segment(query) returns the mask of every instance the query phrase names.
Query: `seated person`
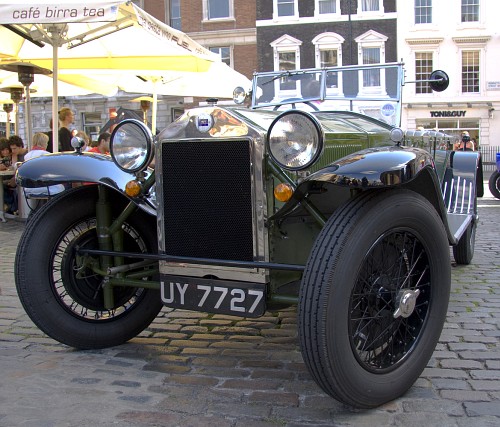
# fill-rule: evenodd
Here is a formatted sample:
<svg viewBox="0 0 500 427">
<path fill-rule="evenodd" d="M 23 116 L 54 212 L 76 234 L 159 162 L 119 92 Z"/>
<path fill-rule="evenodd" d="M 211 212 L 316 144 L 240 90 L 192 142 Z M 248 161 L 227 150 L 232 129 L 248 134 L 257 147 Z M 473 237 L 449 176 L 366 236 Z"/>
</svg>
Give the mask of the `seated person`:
<svg viewBox="0 0 500 427">
<path fill-rule="evenodd" d="M 8 169 L 11 165 L 12 158 L 11 157 L 11 153 L 9 141 L 7 138 L 1 136 L 0 141 L 0 171 L 4 171 Z"/>
<path fill-rule="evenodd" d="M 24 143 L 22 138 L 17 135 L 12 135 L 9 139 L 10 151 L 11 149 L 12 164 L 14 165 L 18 162 L 24 161 L 24 156 L 28 150 L 24 147 Z"/>
<path fill-rule="evenodd" d="M 0 209 L 0 211 L 4 211 L 7 213 L 12 214 L 17 211 L 17 193 L 14 191 L 15 187 L 15 182 L 13 178 L 4 177 L 3 182 L 4 199 L 3 197 L 4 205 Z M 0 137 L 0 171 L 13 170 L 12 161 L 12 154 L 10 149 L 9 140 L 4 137 Z"/>
<path fill-rule="evenodd" d="M 109 155 L 110 145 L 110 140 L 111 134 L 107 132 L 104 132 L 99 135 L 96 146 L 94 146 L 87 150 L 89 152 L 104 154 Z"/>
<path fill-rule="evenodd" d="M 25 161 L 44 155 L 50 154 L 46 149 L 49 138 L 47 134 L 41 132 L 37 132 L 33 137 L 32 148 L 24 157 Z M 46 195 L 51 196 L 63 191 L 65 188 L 63 184 L 58 184 L 45 187 L 29 188 L 24 188 L 25 193 L 27 197 L 41 195 Z"/>
<path fill-rule="evenodd" d="M 24 162 L 24 155 L 27 151 L 24 147 L 24 143 L 21 137 L 17 135 L 12 135 L 9 139 L 9 143 L 11 154 L 10 165 L 9 169 L 15 171 L 17 167 L 18 162 Z M 8 207 L 6 211 L 7 213 L 16 214 L 18 210 L 18 204 L 17 187 L 14 175 L 9 179 L 4 181 L 5 189 L 4 196 L 4 200 Z"/>
</svg>

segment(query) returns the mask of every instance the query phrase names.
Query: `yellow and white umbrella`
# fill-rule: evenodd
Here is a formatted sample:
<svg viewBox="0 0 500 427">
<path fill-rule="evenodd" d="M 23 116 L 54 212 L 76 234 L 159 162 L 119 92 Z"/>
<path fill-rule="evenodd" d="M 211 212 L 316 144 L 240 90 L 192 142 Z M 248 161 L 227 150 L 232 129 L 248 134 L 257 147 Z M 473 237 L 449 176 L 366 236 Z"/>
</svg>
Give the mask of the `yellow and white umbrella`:
<svg viewBox="0 0 500 427">
<path fill-rule="evenodd" d="M 220 61 L 220 58 L 191 39 L 185 34 L 168 26 L 150 15 L 131 2 L 112 0 L 29 0 L 23 0 L 19 2 L 0 0 L 0 37 L 2 41 L 0 49 L 0 65 L 14 61 L 26 61 L 41 67 L 52 70 L 54 79 L 53 96 L 53 117 L 57 115 L 58 106 L 57 101 L 59 76 L 74 72 L 78 75 L 86 75 L 85 70 L 117 70 L 141 74 L 157 74 L 163 71 L 196 72 L 206 72 L 212 62 Z M 56 123 L 53 130 L 57 136 Z M 66 82 L 72 83 L 70 76 Z M 54 139 L 55 147 L 58 142 Z"/>
</svg>

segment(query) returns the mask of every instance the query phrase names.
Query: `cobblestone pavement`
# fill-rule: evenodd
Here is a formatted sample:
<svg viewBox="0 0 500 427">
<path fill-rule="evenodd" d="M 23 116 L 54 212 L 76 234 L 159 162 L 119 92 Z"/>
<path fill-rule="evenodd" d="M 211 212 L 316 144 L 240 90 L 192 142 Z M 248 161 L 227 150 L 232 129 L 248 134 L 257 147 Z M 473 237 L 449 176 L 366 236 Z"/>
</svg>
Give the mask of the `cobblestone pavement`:
<svg viewBox="0 0 500 427">
<path fill-rule="evenodd" d="M 477 232 L 476 251 L 472 266 L 453 266 L 452 289 L 447 321 L 437 348 L 427 368 L 406 395 L 377 409 L 364 411 L 346 407 L 322 393 L 306 371 L 298 348 L 295 309 L 269 313 L 263 317 L 252 321 L 183 311 L 163 311 L 150 327 L 138 337 L 121 346 L 99 351 L 77 351 L 49 339 L 36 328 L 24 312 L 16 295 L 13 276 L 13 263 L 17 243 L 24 226 L 21 222 L 0 223 L 0 363 L 1 375 L 0 398 L 0 426 L 26 426 L 41 427 L 64 426 L 201 426 L 205 427 L 304 426 L 468 426 L 500 426 L 500 263 L 499 234 L 500 202 L 487 193 L 479 202 L 480 224 Z"/>
</svg>

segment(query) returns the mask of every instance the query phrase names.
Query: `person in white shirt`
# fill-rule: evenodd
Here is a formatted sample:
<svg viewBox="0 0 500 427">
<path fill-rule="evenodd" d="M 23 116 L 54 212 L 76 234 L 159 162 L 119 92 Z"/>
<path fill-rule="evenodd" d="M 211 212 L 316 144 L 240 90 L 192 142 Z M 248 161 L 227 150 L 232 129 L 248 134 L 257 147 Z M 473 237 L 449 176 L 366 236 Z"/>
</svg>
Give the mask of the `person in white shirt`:
<svg viewBox="0 0 500 427">
<path fill-rule="evenodd" d="M 24 155 L 24 161 L 45 155 L 50 153 L 46 150 L 49 139 L 48 135 L 41 132 L 39 132 L 34 134 L 32 142 L 32 147 L 30 151 Z M 47 187 L 27 188 L 24 189 L 26 196 L 46 195 L 51 196 L 59 193 L 65 190 L 64 185 L 60 184 L 48 186 Z"/>
</svg>

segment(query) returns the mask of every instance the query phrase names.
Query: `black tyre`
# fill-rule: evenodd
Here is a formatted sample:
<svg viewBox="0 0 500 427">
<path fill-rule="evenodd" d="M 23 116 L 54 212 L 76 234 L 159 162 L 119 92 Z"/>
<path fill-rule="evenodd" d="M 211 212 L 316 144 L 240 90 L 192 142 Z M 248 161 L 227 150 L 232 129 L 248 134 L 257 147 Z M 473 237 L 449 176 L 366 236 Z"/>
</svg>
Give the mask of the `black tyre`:
<svg viewBox="0 0 500 427">
<path fill-rule="evenodd" d="M 418 194 L 403 190 L 392 190 L 387 192 L 367 193 L 350 201 L 330 218 L 318 237 L 306 266 L 299 295 L 299 334 L 303 358 L 314 379 L 326 393 L 347 404 L 363 408 L 375 407 L 396 398 L 405 392 L 417 379 L 430 359 L 444 324 L 449 297 L 451 276 L 448 240 L 442 222 L 432 205 Z"/>
<path fill-rule="evenodd" d="M 105 309 L 103 301 L 103 277 L 94 273 L 90 268 L 80 266 L 75 255 L 75 246 L 97 248 L 96 224 L 95 215 L 97 195 L 97 186 L 93 185 L 68 190 L 38 210 L 28 223 L 18 246 L 15 263 L 15 277 L 18 294 L 25 310 L 34 323 L 45 333 L 59 342 L 81 349 L 97 349 L 121 344 L 137 335 L 152 322 L 162 307 L 159 291 L 126 287 L 113 288 L 115 306 L 111 309 Z M 125 250 L 132 252 L 156 252 L 156 220 L 137 210 L 123 225 Z M 118 215 L 126 204 L 124 198 L 115 192 L 112 196 L 113 216 Z"/>
<path fill-rule="evenodd" d="M 474 220 L 467 228 L 465 232 L 460 239 L 457 245 L 453 246 L 453 252 L 454 258 L 457 264 L 466 265 L 470 264 L 473 258 L 474 254 L 475 241 L 476 229 L 476 223 Z"/>
<path fill-rule="evenodd" d="M 491 193 L 495 198 L 500 199 L 500 172 L 496 171 L 494 172 L 493 172 L 489 179 L 489 189 Z"/>
</svg>

